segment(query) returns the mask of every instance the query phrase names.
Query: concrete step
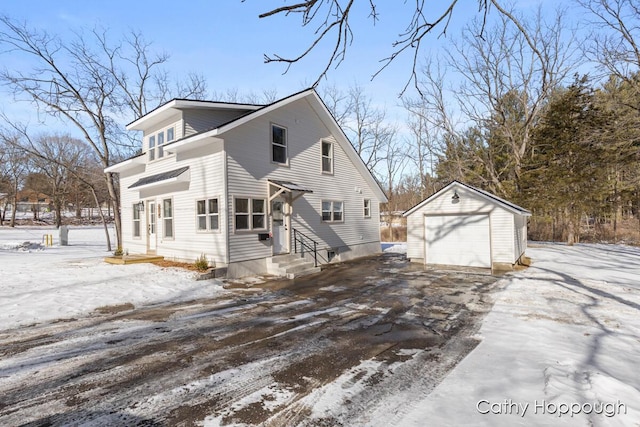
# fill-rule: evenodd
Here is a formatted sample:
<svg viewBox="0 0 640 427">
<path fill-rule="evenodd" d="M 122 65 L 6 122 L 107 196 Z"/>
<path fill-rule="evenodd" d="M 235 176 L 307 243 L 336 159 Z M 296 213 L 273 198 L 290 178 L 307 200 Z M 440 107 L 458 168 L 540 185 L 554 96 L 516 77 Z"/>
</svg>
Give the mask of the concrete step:
<svg viewBox="0 0 640 427">
<path fill-rule="evenodd" d="M 306 270 L 306 269 L 313 268 L 313 263 L 311 263 L 302 259 L 298 260 L 300 261 L 295 261 L 289 264 L 281 266 L 282 269 L 284 269 L 285 273 L 289 274 L 290 273 L 295 273 Z"/>
</svg>

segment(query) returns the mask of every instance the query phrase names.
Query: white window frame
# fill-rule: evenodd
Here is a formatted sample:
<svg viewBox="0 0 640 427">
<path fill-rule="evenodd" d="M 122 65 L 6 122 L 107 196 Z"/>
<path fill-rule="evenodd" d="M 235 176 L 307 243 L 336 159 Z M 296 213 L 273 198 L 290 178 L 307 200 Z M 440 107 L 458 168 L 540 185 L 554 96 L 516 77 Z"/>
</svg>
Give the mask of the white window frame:
<svg viewBox="0 0 640 427">
<path fill-rule="evenodd" d="M 148 155 L 149 161 L 153 161 L 155 160 L 156 148 L 156 135 L 154 134 L 155 135 L 150 135 L 148 138 Z"/>
<path fill-rule="evenodd" d="M 162 199 L 162 231 L 163 239 L 170 240 L 174 240 L 175 238 L 174 222 L 175 217 L 173 199 L 171 198 Z M 167 216 L 166 202 L 170 202 L 170 208 L 171 216 Z M 167 234 L 167 230 L 171 231 L 170 235 Z M 169 221 L 170 227 L 166 227 Z"/>
<path fill-rule="evenodd" d="M 321 170 L 323 174 L 327 174 L 332 175 L 334 172 L 334 143 L 331 141 L 321 140 Z M 324 154 L 324 148 L 325 144 L 329 146 L 329 154 L 327 155 Z M 325 159 L 327 159 L 329 166 L 329 170 L 325 170 Z"/>
<path fill-rule="evenodd" d="M 256 230 L 263 231 L 267 229 L 267 199 L 258 197 L 234 196 L 234 207 L 233 211 L 234 225 L 234 232 L 248 232 Z M 247 200 L 247 212 L 237 212 L 238 199 Z M 237 216 L 247 216 L 247 228 L 238 228 L 237 221 Z M 262 201 L 262 212 L 255 212 L 254 206 L 254 202 L 259 202 Z M 262 217 L 263 227 L 254 227 L 254 222 L 257 217 Z"/>
<path fill-rule="evenodd" d="M 344 202 L 335 200 L 321 200 L 321 218 L 322 222 L 327 223 L 344 223 Z M 324 219 L 325 212 L 328 212 L 330 219 Z M 336 213 L 340 212 L 340 219 L 336 219 Z M 325 204 L 329 204 L 329 209 L 325 209 Z M 335 209 L 339 205 L 341 209 Z"/>
<path fill-rule="evenodd" d="M 196 202 L 196 232 L 220 232 L 220 197 L 211 197 L 203 199 L 198 199 Z M 212 213 L 211 209 L 211 202 L 215 200 L 217 205 L 217 211 Z M 215 228 L 211 227 L 211 222 L 213 218 L 217 218 L 217 227 Z M 199 213 L 199 203 L 204 203 L 204 213 Z M 205 228 L 200 228 L 200 219 L 204 217 L 205 223 Z"/>
<path fill-rule="evenodd" d="M 139 203 L 133 203 L 132 226 L 132 237 L 135 239 L 141 239 L 142 234 L 141 225 L 141 212 L 139 208 Z M 136 231 L 136 224 L 137 226 L 137 234 Z"/>
<path fill-rule="evenodd" d="M 270 152 L 271 162 L 280 165 L 289 165 L 288 146 L 288 129 L 285 127 L 277 124 L 271 123 L 270 126 Z M 284 130 L 284 143 L 279 143 L 274 141 L 274 129 L 277 128 Z M 285 161 L 281 162 L 274 159 L 274 148 L 284 148 L 284 153 Z"/>
<path fill-rule="evenodd" d="M 363 199 L 363 214 L 364 218 L 371 218 L 371 199 Z"/>
<path fill-rule="evenodd" d="M 175 125 L 170 126 L 155 132 L 147 137 L 148 153 L 148 158 L 150 162 L 160 160 L 169 156 L 164 150 L 166 144 L 175 140 Z M 170 132 L 173 135 L 169 135 Z"/>
</svg>

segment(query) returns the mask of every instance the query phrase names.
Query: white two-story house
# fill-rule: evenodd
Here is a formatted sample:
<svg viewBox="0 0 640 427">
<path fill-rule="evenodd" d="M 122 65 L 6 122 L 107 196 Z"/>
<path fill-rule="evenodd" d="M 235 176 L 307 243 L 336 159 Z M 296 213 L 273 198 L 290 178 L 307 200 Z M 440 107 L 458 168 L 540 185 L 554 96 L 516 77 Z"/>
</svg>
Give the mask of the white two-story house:
<svg viewBox="0 0 640 427">
<path fill-rule="evenodd" d="M 192 262 L 203 254 L 218 267 L 227 267 L 228 277 L 268 273 L 280 255 L 303 253 L 309 261 L 321 263 L 345 260 L 380 252 L 379 223 L 379 204 L 388 199 L 314 89 L 308 89 L 265 106 L 175 99 L 130 123 L 126 129 L 143 132 L 143 153 L 105 169 L 120 174 L 121 208 L 124 250 L 131 254 L 156 254 L 172 260 Z"/>
</svg>

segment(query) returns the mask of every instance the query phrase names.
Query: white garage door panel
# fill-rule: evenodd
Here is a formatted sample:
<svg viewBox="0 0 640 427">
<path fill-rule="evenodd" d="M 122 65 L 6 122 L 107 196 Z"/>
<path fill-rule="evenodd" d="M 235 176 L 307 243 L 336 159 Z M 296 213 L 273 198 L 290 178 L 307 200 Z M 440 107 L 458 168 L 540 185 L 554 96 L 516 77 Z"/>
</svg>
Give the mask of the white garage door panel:
<svg viewBox="0 0 640 427">
<path fill-rule="evenodd" d="M 482 267 L 491 268 L 489 220 L 489 215 L 449 215 L 445 216 L 425 216 L 426 262 L 430 264 L 440 264 Z"/>
</svg>

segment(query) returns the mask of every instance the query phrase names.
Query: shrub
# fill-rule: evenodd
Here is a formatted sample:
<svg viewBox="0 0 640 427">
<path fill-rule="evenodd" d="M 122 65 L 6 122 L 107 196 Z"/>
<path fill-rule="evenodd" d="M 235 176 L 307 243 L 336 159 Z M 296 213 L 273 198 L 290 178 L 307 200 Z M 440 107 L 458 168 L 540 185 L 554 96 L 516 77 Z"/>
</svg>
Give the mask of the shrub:
<svg viewBox="0 0 640 427">
<path fill-rule="evenodd" d="M 194 263 L 197 270 L 200 271 L 204 271 L 208 270 L 209 266 L 209 262 L 205 254 L 203 252 L 200 257 L 196 259 L 195 263 Z"/>
<path fill-rule="evenodd" d="M 114 256 L 121 256 L 125 253 L 124 252 L 122 247 L 118 247 L 114 252 Z"/>
</svg>

